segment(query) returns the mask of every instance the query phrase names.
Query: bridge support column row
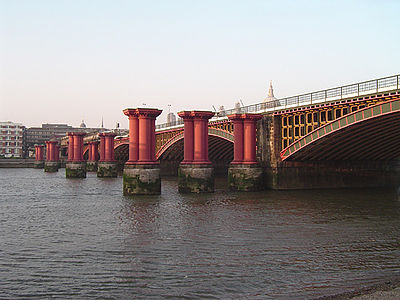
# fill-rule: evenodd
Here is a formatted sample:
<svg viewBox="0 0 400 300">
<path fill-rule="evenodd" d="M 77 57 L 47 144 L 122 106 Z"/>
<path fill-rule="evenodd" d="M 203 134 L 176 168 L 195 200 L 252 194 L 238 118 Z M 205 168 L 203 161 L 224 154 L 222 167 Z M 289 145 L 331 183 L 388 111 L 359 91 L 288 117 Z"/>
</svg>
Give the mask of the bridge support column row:
<svg viewBox="0 0 400 300">
<path fill-rule="evenodd" d="M 90 141 L 92 142 L 88 142 L 88 159 L 86 163 L 87 172 L 97 172 L 98 163 L 99 155 L 98 147 L 99 143 L 96 141 Z"/>
<path fill-rule="evenodd" d="M 37 169 L 43 169 L 44 167 L 44 147 L 43 145 L 35 145 L 35 157 L 34 168 Z"/>
<path fill-rule="evenodd" d="M 122 112 L 129 117 L 129 161 L 124 165 L 123 178 L 123 191 L 124 195 L 151 194 L 161 194 L 161 183 L 159 162 L 155 160 L 155 121 L 162 111 L 157 109 L 135 108 L 137 109 L 126 109 Z"/>
<path fill-rule="evenodd" d="M 68 143 L 68 161 L 66 165 L 66 178 L 86 178 L 86 163 L 83 159 L 83 138 L 86 133 L 76 132 L 70 132 L 67 134 L 69 138 Z"/>
<path fill-rule="evenodd" d="M 182 111 L 177 114 L 184 120 L 184 159 L 179 168 L 178 173 L 178 184 L 179 192 L 184 193 L 214 192 L 214 169 L 208 158 L 208 121 L 214 114 L 213 112 L 203 111 Z"/>
<path fill-rule="evenodd" d="M 263 170 L 256 159 L 256 122 L 263 117 L 259 114 L 234 114 L 227 117 L 232 121 L 234 128 L 234 160 L 232 161 L 228 170 L 228 185 L 231 190 L 240 191 L 257 191 L 263 189 Z"/>
<path fill-rule="evenodd" d="M 118 177 L 117 164 L 114 157 L 114 139 L 117 134 L 111 133 L 100 133 L 99 135 L 100 139 L 100 143 L 101 155 L 100 161 L 98 163 L 97 173 L 97 177 Z"/>
<path fill-rule="evenodd" d="M 58 142 L 56 141 L 46 141 L 46 160 L 44 166 L 44 171 L 47 172 L 57 172 L 59 167 L 59 155 L 57 152 L 59 151 Z"/>
</svg>

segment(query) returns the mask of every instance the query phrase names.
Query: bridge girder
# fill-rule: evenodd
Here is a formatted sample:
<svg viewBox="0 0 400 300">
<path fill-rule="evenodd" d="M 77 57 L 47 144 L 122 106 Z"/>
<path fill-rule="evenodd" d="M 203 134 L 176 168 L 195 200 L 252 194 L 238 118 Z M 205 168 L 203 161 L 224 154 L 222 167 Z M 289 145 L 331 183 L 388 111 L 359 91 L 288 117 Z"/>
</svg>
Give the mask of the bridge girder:
<svg viewBox="0 0 400 300">
<path fill-rule="evenodd" d="M 382 160 L 393 160 L 400 157 L 400 99 L 395 99 L 389 101 L 365 108 L 349 114 L 322 126 L 290 145 L 281 152 L 281 157 L 283 161 L 326 161 L 367 160 L 381 161 Z"/>
</svg>

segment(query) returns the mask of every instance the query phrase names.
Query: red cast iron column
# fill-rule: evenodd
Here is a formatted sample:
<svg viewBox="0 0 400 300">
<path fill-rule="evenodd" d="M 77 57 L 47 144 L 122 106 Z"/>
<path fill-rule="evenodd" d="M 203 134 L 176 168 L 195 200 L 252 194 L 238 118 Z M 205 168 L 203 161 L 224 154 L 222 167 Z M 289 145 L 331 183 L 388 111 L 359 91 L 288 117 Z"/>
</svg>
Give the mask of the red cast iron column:
<svg viewBox="0 0 400 300">
<path fill-rule="evenodd" d="M 51 144 L 49 141 L 44 142 L 46 143 L 46 161 L 51 161 L 51 157 L 52 153 Z"/>
<path fill-rule="evenodd" d="M 257 163 L 256 158 L 256 124 L 257 120 L 261 119 L 262 116 L 257 114 L 242 114 L 244 129 L 244 149 L 243 162 L 247 164 L 253 164 Z"/>
<path fill-rule="evenodd" d="M 155 157 L 155 120 L 157 116 L 161 114 L 162 110 L 152 109 L 138 108 L 137 112 L 139 120 L 139 158 L 138 162 L 142 164 L 150 163 L 151 164 L 156 162 Z"/>
<path fill-rule="evenodd" d="M 127 163 L 135 163 L 138 161 L 139 157 L 139 123 L 137 109 L 126 109 L 122 112 L 129 117 L 129 159 Z"/>
<path fill-rule="evenodd" d="M 39 157 L 38 155 L 39 160 L 43 160 L 44 154 L 44 146 L 42 145 L 37 146 L 39 147 Z"/>
<path fill-rule="evenodd" d="M 74 142 L 73 133 L 69 132 L 67 133 L 68 137 L 68 161 L 73 161 L 74 159 Z"/>
<path fill-rule="evenodd" d="M 104 133 L 104 138 L 105 144 L 104 149 L 105 147 L 105 156 L 104 161 L 110 162 L 114 161 L 114 137 L 117 135 L 113 133 Z"/>
<path fill-rule="evenodd" d="M 105 159 L 105 138 L 104 133 L 100 133 L 99 135 L 100 139 L 100 161 L 104 161 Z"/>
<path fill-rule="evenodd" d="M 189 164 L 193 162 L 194 158 L 194 126 L 193 117 L 189 111 L 183 111 L 178 113 L 178 116 L 182 118 L 184 122 L 184 159 L 182 163 L 187 163 Z"/>
<path fill-rule="evenodd" d="M 244 152 L 244 147 L 243 143 L 244 141 L 243 120 L 240 114 L 234 114 L 227 117 L 232 121 L 234 128 L 234 159 L 231 163 L 239 163 L 239 164 L 243 162 Z"/>
<path fill-rule="evenodd" d="M 191 114 L 194 118 L 194 159 L 193 163 L 211 163 L 208 159 L 208 121 L 214 114 L 213 112 L 203 111 L 192 111 Z"/>
<path fill-rule="evenodd" d="M 74 154 L 73 161 L 78 162 L 84 161 L 83 160 L 83 137 L 85 134 L 86 133 L 75 132 L 77 133 L 73 133 L 74 141 Z"/>
</svg>

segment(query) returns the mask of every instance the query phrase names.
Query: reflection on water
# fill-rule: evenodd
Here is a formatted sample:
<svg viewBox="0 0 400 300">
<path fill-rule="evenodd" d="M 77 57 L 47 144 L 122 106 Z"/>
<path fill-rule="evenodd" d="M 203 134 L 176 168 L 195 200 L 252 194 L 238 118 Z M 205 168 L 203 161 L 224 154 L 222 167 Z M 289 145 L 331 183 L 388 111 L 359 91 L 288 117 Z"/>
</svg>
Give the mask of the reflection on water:
<svg viewBox="0 0 400 300">
<path fill-rule="evenodd" d="M 83 180 L 66 180 L 63 172 L 48 174 L 32 169 L 0 170 L 0 236 L 2 241 L 0 245 L 0 298 L 51 297 L 76 299 L 94 297 L 135 298 L 240 298 L 263 299 L 312 298 L 353 289 L 399 275 L 400 251 L 400 203 L 395 190 L 329 190 L 307 191 L 268 191 L 260 193 L 230 193 L 225 190 L 225 181 L 218 180 L 216 193 L 205 195 L 182 195 L 177 192 L 177 182 L 173 179 L 163 179 L 161 196 L 145 196 L 132 198 L 122 197 L 122 179 L 97 179 L 93 173 Z"/>
</svg>

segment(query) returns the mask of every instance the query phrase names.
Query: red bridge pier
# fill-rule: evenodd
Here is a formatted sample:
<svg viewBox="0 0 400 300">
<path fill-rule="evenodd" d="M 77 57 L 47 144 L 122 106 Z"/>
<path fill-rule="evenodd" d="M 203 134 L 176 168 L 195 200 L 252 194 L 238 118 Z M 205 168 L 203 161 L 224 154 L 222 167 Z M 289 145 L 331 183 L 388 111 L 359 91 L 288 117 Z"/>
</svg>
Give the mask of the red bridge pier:
<svg viewBox="0 0 400 300">
<path fill-rule="evenodd" d="M 232 161 L 228 170 L 228 184 L 230 190 L 241 191 L 258 191 L 263 189 L 264 182 L 263 181 L 263 169 L 257 161 L 256 158 L 256 122 L 262 118 L 262 114 L 235 114 L 227 116 L 232 121 L 234 128 L 234 160 Z"/>
<path fill-rule="evenodd" d="M 114 157 L 114 139 L 117 134 L 109 132 L 107 133 L 99 133 L 100 141 L 100 160 L 98 163 L 97 173 L 97 177 L 118 177 L 117 163 Z"/>
<path fill-rule="evenodd" d="M 214 192 L 214 169 L 208 158 L 208 121 L 214 114 L 213 112 L 205 111 L 182 111 L 177 114 L 184 120 L 184 159 L 180 165 L 178 172 L 178 184 L 179 192 L 184 193 Z"/>
<path fill-rule="evenodd" d="M 90 141 L 92 142 L 88 142 L 88 159 L 86 163 L 86 166 L 87 172 L 97 172 L 98 162 L 99 157 L 99 153 L 98 148 L 99 142 L 95 141 Z"/>
<path fill-rule="evenodd" d="M 44 171 L 47 172 L 57 172 L 59 168 L 59 157 L 58 150 L 59 152 L 58 142 L 56 141 L 46 141 L 46 160 L 44 164 Z"/>
<path fill-rule="evenodd" d="M 128 196 L 142 194 L 161 194 L 160 166 L 155 157 L 155 119 L 161 114 L 162 110 L 155 109 L 139 108 L 134 109 L 128 108 L 122 111 L 129 117 L 129 159 L 124 166 L 123 177 L 123 194 Z"/>
<path fill-rule="evenodd" d="M 83 138 L 86 133 L 76 132 L 70 132 L 66 134 L 69 136 L 68 145 L 68 160 L 66 164 L 66 178 L 86 178 L 86 163 L 83 158 Z"/>
<path fill-rule="evenodd" d="M 35 157 L 34 168 L 37 169 L 43 169 L 44 167 L 44 154 L 43 156 L 44 150 L 44 146 L 42 145 L 35 145 Z"/>
</svg>

